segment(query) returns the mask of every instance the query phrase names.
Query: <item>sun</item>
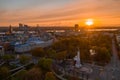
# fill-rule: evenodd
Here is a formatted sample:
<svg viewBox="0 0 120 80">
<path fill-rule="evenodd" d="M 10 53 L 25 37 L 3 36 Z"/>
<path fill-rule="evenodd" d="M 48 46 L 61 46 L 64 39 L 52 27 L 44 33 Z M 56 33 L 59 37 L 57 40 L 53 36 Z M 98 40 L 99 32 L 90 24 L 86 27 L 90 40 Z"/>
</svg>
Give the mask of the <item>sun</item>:
<svg viewBox="0 0 120 80">
<path fill-rule="evenodd" d="M 94 23 L 93 19 L 87 19 L 85 22 L 86 25 L 90 26 L 94 24 Z"/>
</svg>

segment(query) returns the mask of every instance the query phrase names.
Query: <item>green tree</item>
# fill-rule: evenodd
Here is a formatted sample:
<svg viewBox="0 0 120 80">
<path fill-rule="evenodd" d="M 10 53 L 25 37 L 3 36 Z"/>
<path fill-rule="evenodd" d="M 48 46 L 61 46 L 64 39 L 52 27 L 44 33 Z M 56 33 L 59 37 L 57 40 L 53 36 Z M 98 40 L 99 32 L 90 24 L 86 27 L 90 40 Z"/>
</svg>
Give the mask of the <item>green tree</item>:
<svg viewBox="0 0 120 80">
<path fill-rule="evenodd" d="M 65 51 L 60 52 L 56 53 L 56 59 L 61 60 L 62 60 L 66 59 L 67 55 L 67 52 Z"/>
<path fill-rule="evenodd" d="M 50 71 L 52 66 L 52 60 L 47 58 L 42 58 L 38 61 L 38 65 L 41 69 L 46 71 Z"/>
<path fill-rule="evenodd" d="M 16 58 L 12 55 L 7 54 L 3 56 L 2 55 L 2 59 L 6 61 L 7 63 L 11 60 Z"/>
<path fill-rule="evenodd" d="M 68 76 L 68 80 L 83 80 L 76 77 L 72 77 Z"/>
<path fill-rule="evenodd" d="M 31 59 L 31 57 L 29 56 L 21 55 L 20 57 L 20 61 L 23 65 L 24 64 L 28 63 Z"/>
<path fill-rule="evenodd" d="M 42 71 L 38 68 L 33 68 L 27 72 L 25 76 L 25 80 L 43 80 L 41 79 L 42 73 Z"/>
<path fill-rule="evenodd" d="M 55 58 L 56 52 L 54 49 L 49 49 L 47 50 L 46 51 L 46 56 L 51 58 Z"/>
<path fill-rule="evenodd" d="M 6 79 L 9 75 L 9 69 L 6 67 L 1 67 L 0 70 L 0 80 Z"/>
<path fill-rule="evenodd" d="M 64 38 L 60 40 L 54 44 L 53 44 L 52 48 L 56 50 L 57 51 L 56 56 L 56 58 L 61 60 L 62 59 L 69 58 L 73 58 L 76 54 L 77 49 L 79 46 L 81 53 L 82 57 L 81 55 L 82 60 L 89 60 L 90 55 L 89 54 L 89 49 L 90 49 L 89 45 L 89 41 L 87 39 L 78 37 L 70 37 L 68 38 Z M 65 51 L 67 52 L 64 52 Z"/>
<path fill-rule="evenodd" d="M 11 80 L 24 80 L 25 78 L 25 76 L 27 72 L 26 70 L 23 70 L 18 73 L 13 77 L 12 78 Z"/>
<path fill-rule="evenodd" d="M 36 57 L 44 57 L 45 56 L 45 52 L 44 49 L 39 47 L 40 48 L 36 48 L 32 50 L 31 49 L 31 54 Z"/>
<path fill-rule="evenodd" d="M 107 48 L 104 47 L 100 48 L 102 47 L 98 47 L 95 55 L 95 61 L 97 61 L 101 63 L 108 63 L 110 61 L 111 57 L 111 56 Z"/>
<path fill-rule="evenodd" d="M 56 78 L 52 72 L 47 72 L 45 76 L 45 80 L 56 80 Z"/>
</svg>

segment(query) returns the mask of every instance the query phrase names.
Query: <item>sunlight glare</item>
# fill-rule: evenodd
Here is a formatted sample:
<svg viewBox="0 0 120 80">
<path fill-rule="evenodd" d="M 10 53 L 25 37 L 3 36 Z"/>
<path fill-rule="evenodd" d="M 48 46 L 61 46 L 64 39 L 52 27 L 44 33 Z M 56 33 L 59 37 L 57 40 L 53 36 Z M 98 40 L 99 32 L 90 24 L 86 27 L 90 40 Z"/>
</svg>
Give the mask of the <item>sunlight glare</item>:
<svg viewBox="0 0 120 80">
<path fill-rule="evenodd" d="M 94 24 L 94 23 L 93 19 L 87 19 L 85 23 L 86 25 L 90 26 Z"/>
</svg>

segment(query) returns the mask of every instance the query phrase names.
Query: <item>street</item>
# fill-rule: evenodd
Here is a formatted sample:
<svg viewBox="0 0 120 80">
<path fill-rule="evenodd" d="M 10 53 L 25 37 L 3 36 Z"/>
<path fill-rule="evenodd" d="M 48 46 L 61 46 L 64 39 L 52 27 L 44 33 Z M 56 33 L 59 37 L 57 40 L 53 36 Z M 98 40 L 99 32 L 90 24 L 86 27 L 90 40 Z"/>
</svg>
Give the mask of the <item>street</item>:
<svg viewBox="0 0 120 80">
<path fill-rule="evenodd" d="M 99 80 L 120 80 L 120 62 L 117 55 L 117 49 L 116 48 L 114 39 L 112 39 L 112 57 L 110 63 L 104 67 L 101 67 L 101 68 L 96 65 L 93 66 L 93 72 L 91 78 L 94 80 L 98 79 Z"/>
</svg>

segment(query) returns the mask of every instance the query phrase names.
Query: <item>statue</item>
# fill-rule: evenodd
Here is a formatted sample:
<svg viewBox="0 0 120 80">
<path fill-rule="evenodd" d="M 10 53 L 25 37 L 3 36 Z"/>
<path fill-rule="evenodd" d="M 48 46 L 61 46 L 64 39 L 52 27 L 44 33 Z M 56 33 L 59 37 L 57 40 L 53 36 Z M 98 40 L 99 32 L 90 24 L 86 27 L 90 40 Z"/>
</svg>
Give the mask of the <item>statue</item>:
<svg viewBox="0 0 120 80">
<path fill-rule="evenodd" d="M 74 58 L 75 62 L 75 66 L 76 68 L 80 68 L 82 66 L 80 60 L 80 52 L 78 48 L 77 54 Z"/>
<path fill-rule="evenodd" d="M 4 47 L 2 46 L 0 46 L 0 56 L 4 56 Z"/>
</svg>

